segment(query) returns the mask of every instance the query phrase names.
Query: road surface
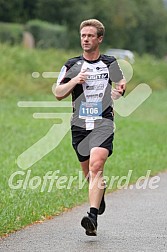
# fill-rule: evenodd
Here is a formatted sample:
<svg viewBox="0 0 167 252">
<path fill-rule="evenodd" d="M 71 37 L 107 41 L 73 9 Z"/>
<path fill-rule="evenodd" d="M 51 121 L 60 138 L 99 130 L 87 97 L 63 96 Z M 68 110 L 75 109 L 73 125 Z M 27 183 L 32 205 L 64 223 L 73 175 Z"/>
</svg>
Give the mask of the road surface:
<svg viewBox="0 0 167 252">
<path fill-rule="evenodd" d="M 109 252 L 113 251 L 116 252 L 166 252 L 167 250 L 167 173 L 161 173 L 157 189 L 151 189 L 147 187 L 146 189 L 136 189 L 135 185 L 130 189 L 116 191 L 106 195 L 106 202 L 107 206 L 106 211 L 103 215 L 98 217 L 98 232 L 97 237 L 90 237 L 85 235 L 84 229 L 80 226 L 80 222 L 83 216 L 85 215 L 89 208 L 88 204 L 76 207 L 71 210 L 51 219 L 39 224 L 32 225 L 12 234 L 5 238 L 0 239 L 0 252 L 65 252 L 88 252 L 86 251 Z"/>
</svg>

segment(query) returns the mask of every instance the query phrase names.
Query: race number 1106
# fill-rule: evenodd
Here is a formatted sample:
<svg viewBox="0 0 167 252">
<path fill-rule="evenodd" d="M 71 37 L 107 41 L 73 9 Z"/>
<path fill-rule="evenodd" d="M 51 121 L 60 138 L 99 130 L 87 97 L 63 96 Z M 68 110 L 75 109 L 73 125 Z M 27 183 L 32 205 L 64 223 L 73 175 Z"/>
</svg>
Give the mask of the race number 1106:
<svg viewBox="0 0 167 252">
<path fill-rule="evenodd" d="M 91 107 L 93 108 L 87 108 L 83 107 L 82 110 L 83 115 L 84 114 L 88 114 L 86 115 L 90 114 L 91 115 L 96 114 L 97 116 L 98 112 L 98 108 L 94 107 L 96 108 Z"/>
</svg>

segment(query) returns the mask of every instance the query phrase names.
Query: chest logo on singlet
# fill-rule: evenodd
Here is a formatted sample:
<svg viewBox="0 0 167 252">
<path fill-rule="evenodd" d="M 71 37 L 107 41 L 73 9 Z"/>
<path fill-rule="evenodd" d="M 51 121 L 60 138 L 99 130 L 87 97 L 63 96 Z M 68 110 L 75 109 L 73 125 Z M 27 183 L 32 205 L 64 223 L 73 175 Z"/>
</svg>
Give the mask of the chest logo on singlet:
<svg viewBox="0 0 167 252">
<path fill-rule="evenodd" d="M 98 80 L 101 79 L 99 80 L 104 79 L 108 79 L 108 73 L 102 73 L 102 74 L 88 75 L 87 78 L 89 80 Z"/>
</svg>

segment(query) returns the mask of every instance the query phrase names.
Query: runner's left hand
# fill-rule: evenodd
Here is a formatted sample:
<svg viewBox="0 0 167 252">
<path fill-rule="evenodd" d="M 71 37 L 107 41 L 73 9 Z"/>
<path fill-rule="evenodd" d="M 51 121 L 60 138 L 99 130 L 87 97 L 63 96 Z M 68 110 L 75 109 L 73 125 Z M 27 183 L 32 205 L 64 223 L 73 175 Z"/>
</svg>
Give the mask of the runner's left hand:
<svg viewBox="0 0 167 252">
<path fill-rule="evenodd" d="M 111 93 L 111 95 L 112 99 L 116 100 L 120 98 L 124 93 L 125 92 L 125 88 L 124 85 L 117 85 L 116 88 L 113 89 Z"/>
</svg>

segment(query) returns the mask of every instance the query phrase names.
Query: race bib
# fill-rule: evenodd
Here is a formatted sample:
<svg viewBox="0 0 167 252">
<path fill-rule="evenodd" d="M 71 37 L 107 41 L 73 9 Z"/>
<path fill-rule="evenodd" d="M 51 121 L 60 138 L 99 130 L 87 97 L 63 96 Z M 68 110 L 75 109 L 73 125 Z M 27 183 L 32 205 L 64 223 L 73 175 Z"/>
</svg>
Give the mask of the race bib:
<svg viewBox="0 0 167 252">
<path fill-rule="evenodd" d="M 102 119 L 102 103 L 100 102 L 81 102 L 80 108 L 79 111 L 79 118 L 84 119 L 90 119 L 94 120 L 98 119 Z"/>
</svg>

